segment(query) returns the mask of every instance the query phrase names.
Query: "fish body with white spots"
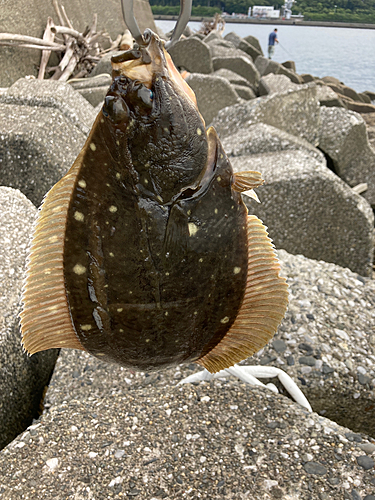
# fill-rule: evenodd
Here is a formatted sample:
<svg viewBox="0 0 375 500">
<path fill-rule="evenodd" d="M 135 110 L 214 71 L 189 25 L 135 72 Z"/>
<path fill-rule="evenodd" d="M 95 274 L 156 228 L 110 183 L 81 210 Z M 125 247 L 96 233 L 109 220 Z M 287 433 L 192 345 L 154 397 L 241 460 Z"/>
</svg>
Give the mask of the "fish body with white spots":
<svg viewBox="0 0 375 500">
<path fill-rule="evenodd" d="M 229 366 L 259 350 L 273 335 L 285 312 L 287 301 L 286 281 L 279 276 L 279 266 L 265 228 L 256 217 L 248 215 L 240 193 L 262 184 L 261 175 L 254 171 L 235 174 L 213 128 L 206 130 L 192 91 L 179 75 L 158 37 L 148 31 L 147 47 L 129 51 L 113 59 L 113 82 L 85 145 L 69 172 L 47 195 L 40 213 L 29 258 L 21 318 L 24 347 L 31 353 L 54 347 L 67 347 L 85 350 L 101 359 L 137 369 L 150 370 L 193 360 L 214 372 Z"/>
</svg>

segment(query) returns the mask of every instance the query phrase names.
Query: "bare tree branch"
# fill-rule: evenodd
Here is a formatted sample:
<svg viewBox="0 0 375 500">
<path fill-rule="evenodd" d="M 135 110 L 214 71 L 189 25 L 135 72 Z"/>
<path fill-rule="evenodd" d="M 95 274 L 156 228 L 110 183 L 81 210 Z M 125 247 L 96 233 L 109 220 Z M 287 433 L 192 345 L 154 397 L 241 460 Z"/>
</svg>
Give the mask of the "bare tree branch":
<svg viewBox="0 0 375 500">
<path fill-rule="evenodd" d="M 37 79 L 43 80 L 48 61 L 51 54 L 51 50 L 43 50 Z M 53 21 L 51 17 L 49 17 L 47 21 L 47 25 L 45 31 L 43 35 L 43 40 L 45 40 L 49 42 L 53 42 L 54 40 L 54 35 L 52 31 L 50 30 L 52 29 L 54 25 Z"/>
</svg>

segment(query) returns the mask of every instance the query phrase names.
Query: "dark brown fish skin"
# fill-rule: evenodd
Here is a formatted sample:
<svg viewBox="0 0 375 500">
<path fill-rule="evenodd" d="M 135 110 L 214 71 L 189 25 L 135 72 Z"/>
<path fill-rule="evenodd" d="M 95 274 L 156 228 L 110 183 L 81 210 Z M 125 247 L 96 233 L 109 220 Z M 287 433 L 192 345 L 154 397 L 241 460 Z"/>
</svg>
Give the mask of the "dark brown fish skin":
<svg viewBox="0 0 375 500">
<path fill-rule="evenodd" d="M 192 103 L 164 73 L 154 75 L 151 91 L 143 85 L 121 76 L 115 78 L 90 136 L 70 203 L 66 231 L 64 257 L 64 272 L 69 307 L 76 334 L 86 350 L 101 359 L 137 369 L 149 370 L 200 358 L 223 338 L 233 322 L 241 305 L 247 279 L 247 211 L 238 192 L 232 189 L 233 177 L 232 168 L 214 131 L 207 136 L 202 118 Z"/>
</svg>

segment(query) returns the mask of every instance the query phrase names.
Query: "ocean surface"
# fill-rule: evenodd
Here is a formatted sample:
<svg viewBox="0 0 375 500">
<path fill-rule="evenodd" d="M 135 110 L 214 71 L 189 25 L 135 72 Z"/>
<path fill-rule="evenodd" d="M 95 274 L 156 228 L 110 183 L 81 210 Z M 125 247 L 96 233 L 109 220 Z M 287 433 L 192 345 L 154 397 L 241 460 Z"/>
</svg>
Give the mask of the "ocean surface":
<svg viewBox="0 0 375 500">
<path fill-rule="evenodd" d="M 290 25 L 270 25 L 236 24 L 226 23 L 224 35 L 233 31 L 242 37 L 252 35 L 259 39 L 265 56 L 267 54 L 268 38 L 269 33 L 276 27 L 278 31 L 279 46 L 277 45 L 273 59 L 280 63 L 289 60 L 295 61 L 297 73 L 309 73 L 317 77 L 333 76 L 358 92 L 369 90 L 375 92 L 375 30 L 340 28 L 317 27 Z M 165 32 L 170 31 L 175 26 L 175 21 L 156 21 L 157 26 Z M 188 24 L 193 31 L 198 31 L 202 23 L 192 22 Z"/>
</svg>

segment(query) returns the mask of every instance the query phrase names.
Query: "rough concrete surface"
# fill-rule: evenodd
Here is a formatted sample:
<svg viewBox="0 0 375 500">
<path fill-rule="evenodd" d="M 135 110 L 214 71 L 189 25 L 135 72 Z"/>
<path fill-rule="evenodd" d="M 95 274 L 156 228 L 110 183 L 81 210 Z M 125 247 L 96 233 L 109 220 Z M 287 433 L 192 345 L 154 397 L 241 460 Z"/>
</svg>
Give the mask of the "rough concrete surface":
<svg viewBox="0 0 375 500">
<path fill-rule="evenodd" d="M 57 109 L 83 133 L 88 135 L 96 116 L 94 111 L 82 97 L 79 93 L 74 91 L 71 85 L 67 83 L 49 80 L 40 80 L 21 78 L 10 87 L 0 98 L 0 103 Z"/>
<path fill-rule="evenodd" d="M 260 96 L 274 93 L 283 92 L 290 90 L 296 90 L 296 84 L 292 82 L 286 75 L 271 73 L 261 77 L 259 84 L 259 94 Z"/>
<path fill-rule="evenodd" d="M 318 144 L 320 121 L 320 107 L 316 95 L 316 86 L 313 84 L 306 84 L 295 90 L 290 90 L 286 92 L 275 94 L 250 101 L 245 104 L 238 104 L 226 109 L 221 110 L 218 114 L 213 123 L 221 138 L 236 134 L 242 129 L 258 122 L 262 122 L 283 130 L 293 135 L 299 136 L 305 139 L 314 146 Z"/>
<path fill-rule="evenodd" d="M 20 498 L 35 499 L 133 498 L 152 499 L 235 499 L 258 498 L 339 499 L 354 491 L 362 496 L 373 491 L 374 471 L 366 468 L 373 460 L 360 446 L 374 446 L 366 437 L 359 436 L 360 442 L 349 440 L 351 432 L 316 414 L 309 414 L 286 399 L 264 390 L 246 387 L 239 382 L 217 382 L 210 384 L 204 383 L 197 386 L 172 387 L 168 386 L 161 388 L 149 386 L 133 390 L 124 384 L 109 394 L 87 397 L 82 400 L 72 398 L 51 408 L 45 416 L 4 450 L 0 456 L 1 490 L 4 500 Z"/>
<path fill-rule="evenodd" d="M 176 67 L 184 69 L 192 73 L 198 73 L 207 74 L 212 73 L 213 69 L 211 56 L 209 46 L 205 43 L 196 38 L 192 37 L 192 38 L 183 39 L 178 42 L 171 48 L 169 52 Z"/>
<path fill-rule="evenodd" d="M 186 78 L 186 81 L 195 93 L 199 109 L 207 125 L 210 124 L 213 119 L 222 108 L 235 104 L 241 100 L 228 80 L 220 76 L 208 75 L 193 73 Z"/>
<path fill-rule="evenodd" d="M 257 204 L 251 200 L 250 211 L 264 220 L 269 229 L 276 246 L 294 254 L 302 254 L 310 258 L 332 262 L 355 271 L 364 276 L 371 276 L 373 259 L 373 233 L 374 217 L 370 206 L 361 196 L 357 194 L 327 168 L 324 161 L 312 157 L 310 151 L 298 150 L 287 150 L 248 156 L 241 156 L 230 158 L 235 171 L 255 170 L 260 171 L 266 183 L 257 190 L 261 203 Z"/>
<path fill-rule="evenodd" d="M 366 124 L 361 116 L 355 112 L 340 108 L 335 108 L 321 107 L 321 126 L 319 144 L 322 151 L 328 155 L 332 161 L 332 166 L 335 172 L 346 182 L 353 187 L 361 183 L 368 183 L 368 189 L 362 194 L 374 208 L 375 206 L 375 151 L 369 144 L 366 128 Z"/>
<path fill-rule="evenodd" d="M 18 315 L 21 309 L 21 291 L 25 267 L 26 254 L 33 225 L 36 217 L 37 211 L 33 204 L 19 191 L 6 187 L 0 187 L 0 330 L 0 449 L 4 447 L 37 418 L 40 408 L 43 394 L 48 383 L 57 357 L 57 350 L 39 353 L 31 358 L 22 351 Z"/>
<path fill-rule="evenodd" d="M 302 138 L 288 133 L 280 129 L 264 123 L 256 123 L 238 131 L 235 135 L 225 137 L 221 142 L 227 155 L 232 162 L 232 157 L 254 155 L 258 155 L 264 153 L 292 150 L 302 150 L 320 162 L 324 163 L 323 153 Z"/>
<path fill-rule="evenodd" d="M 86 136 L 56 109 L 41 107 L 20 106 L 0 103 L 0 184 L 17 188 L 29 198 L 36 206 L 40 205 L 46 192 L 63 176 L 72 165 L 85 141 Z"/>
<path fill-rule="evenodd" d="M 260 76 L 255 66 L 252 61 L 243 55 L 231 56 L 226 53 L 222 56 L 214 56 L 212 60 L 213 64 L 213 69 L 216 71 L 220 69 L 227 69 L 232 71 L 238 74 L 248 80 L 251 84 L 256 85 L 259 83 Z"/>
<path fill-rule="evenodd" d="M 77 92 L 67 83 L 21 79 L 14 84 L 0 99 L 0 184 L 20 189 L 35 205 L 39 206 L 45 194 L 70 168 L 82 147 L 96 115 L 94 108 Z"/>
<path fill-rule="evenodd" d="M 226 40 L 230 41 L 239 49 L 245 52 L 249 55 L 250 55 L 254 62 L 258 56 L 262 55 L 261 52 L 246 40 L 237 35 L 235 32 L 230 32 L 223 38 Z"/>
</svg>

